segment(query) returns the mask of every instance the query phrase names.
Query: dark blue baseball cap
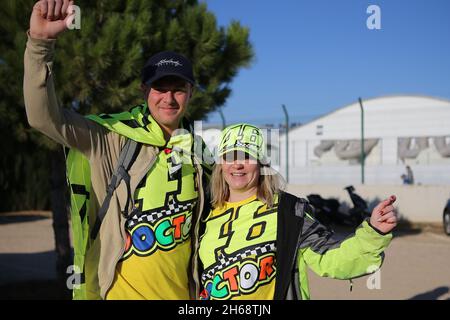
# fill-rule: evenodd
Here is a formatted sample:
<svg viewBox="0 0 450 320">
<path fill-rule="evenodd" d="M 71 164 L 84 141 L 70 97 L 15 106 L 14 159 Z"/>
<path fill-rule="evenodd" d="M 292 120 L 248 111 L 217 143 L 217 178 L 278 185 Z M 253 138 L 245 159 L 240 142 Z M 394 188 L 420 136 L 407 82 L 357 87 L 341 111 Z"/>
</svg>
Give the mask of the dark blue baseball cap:
<svg viewBox="0 0 450 320">
<path fill-rule="evenodd" d="M 195 81 L 193 73 L 192 63 L 187 58 L 182 55 L 172 51 L 164 51 L 156 54 L 149 58 L 143 67 L 141 75 L 142 83 L 149 85 L 161 78 L 167 76 L 176 76 L 181 78 L 195 86 Z"/>
</svg>

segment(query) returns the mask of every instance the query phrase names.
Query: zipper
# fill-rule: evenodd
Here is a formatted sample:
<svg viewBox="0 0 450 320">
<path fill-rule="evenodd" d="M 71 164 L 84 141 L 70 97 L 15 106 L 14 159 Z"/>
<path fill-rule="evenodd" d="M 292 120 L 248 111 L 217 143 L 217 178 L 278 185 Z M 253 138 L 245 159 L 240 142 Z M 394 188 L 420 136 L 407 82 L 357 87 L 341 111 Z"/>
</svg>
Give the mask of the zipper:
<svg viewBox="0 0 450 320">
<path fill-rule="evenodd" d="M 298 254 L 297 253 L 300 241 L 301 236 L 301 232 L 299 232 L 299 235 L 297 241 L 296 254 L 295 252 L 294 258 L 291 263 L 291 267 L 290 271 L 291 269 L 292 271 L 295 266 Z M 295 277 L 294 275 L 293 284 L 293 289 L 296 290 L 295 295 L 299 295 L 297 293 L 296 287 L 297 289 L 296 281 L 299 281 L 299 279 L 295 279 Z M 300 269 L 298 272 L 298 278 L 299 276 Z M 299 290 L 298 290 L 299 292 L 301 291 Z M 294 274 L 295 275 L 295 271 Z"/>
<path fill-rule="evenodd" d="M 295 247 L 296 252 L 294 256 L 294 259 L 292 259 L 291 264 L 290 270 L 294 270 L 294 267 L 296 263 L 297 257 L 297 252 L 300 245 L 300 239 L 302 235 L 302 229 L 301 227 L 299 232 L 297 240 L 297 244 L 296 249 Z M 293 279 L 294 283 L 292 284 L 295 291 L 296 287 L 295 283 L 296 279 Z M 304 204 L 302 203 L 303 204 L 302 209 L 303 207 L 302 211 L 304 211 Z M 302 227 L 303 227 L 303 221 L 302 223 Z M 294 293 L 297 295 L 297 292 Z M 301 270 L 297 271 L 300 272 L 300 271 Z M 299 281 L 298 279 L 297 281 Z M 297 204 L 296 205 L 297 207 Z"/>
</svg>

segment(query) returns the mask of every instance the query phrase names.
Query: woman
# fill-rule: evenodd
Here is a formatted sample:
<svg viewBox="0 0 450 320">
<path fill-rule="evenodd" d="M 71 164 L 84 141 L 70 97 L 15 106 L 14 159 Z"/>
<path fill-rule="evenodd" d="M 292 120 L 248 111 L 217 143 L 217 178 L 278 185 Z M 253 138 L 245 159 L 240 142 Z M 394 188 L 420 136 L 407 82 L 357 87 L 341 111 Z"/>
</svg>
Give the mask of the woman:
<svg viewBox="0 0 450 320">
<path fill-rule="evenodd" d="M 219 160 L 214 170 L 211 180 L 212 209 L 203 221 L 203 233 L 200 240 L 199 252 L 200 264 L 200 279 L 203 289 L 200 295 L 200 299 L 310 299 L 306 268 L 308 266 L 319 275 L 341 279 L 352 279 L 375 271 L 381 266 L 383 259 L 383 252 L 390 242 L 392 237 L 391 230 L 397 225 L 397 217 L 392 204 L 395 200 L 395 195 L 382 202 L 373 210 L 370 220 L 362 222 L 353 235 L 343 240 L 336 239 L 331 232 L 312 217 L 312 208 L 307 201 L 281 191 L 278 175 L 270 168 L 264 155 L 265 146 L 262 133 L 258 128 L 247 124 L 239 124 L 228 127 L 223 131 L 218 149 Z"/>
</svg>

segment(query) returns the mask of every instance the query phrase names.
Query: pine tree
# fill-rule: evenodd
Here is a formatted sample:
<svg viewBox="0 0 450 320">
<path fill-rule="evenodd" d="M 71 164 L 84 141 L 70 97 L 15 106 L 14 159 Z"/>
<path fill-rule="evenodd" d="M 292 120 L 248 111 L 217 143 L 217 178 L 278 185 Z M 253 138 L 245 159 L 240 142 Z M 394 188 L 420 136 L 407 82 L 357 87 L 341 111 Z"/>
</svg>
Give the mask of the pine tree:
<svg viewBox="0 0 450 320">
<path fill-rule="evenodd" d="M 74 3 L 81 8 L 81 30 L 66 32 L 58 38 L 54 63 L 55 85 L 60 104 L 84 114 L 117 112 L 129 109 L 144 99 L 140 90 L 140 71 L 147 58 L 159 51 L 170 50 L 180 52 L 192 60 L 198 84 L 188 110 L 188 115 L 192 120 L 205 119 L 210 112 L 222 106 L 231 93 L 229 85 L 240 69 L 251 65 L 253 50 L 249 40 L 249 29 L 235 21 L 226 27 L 218 27 L 214 14 L 208 11 L 206 4 L 193 0 L 81 0 Z M 56 244 L 59 262 L 59 274 L 63 277 L 67 263 L 68 245 L 65 176 L 62 148 L 28 126 L 24 108 L 22 84 L 23 78 L 23 56 L 30 16 L 35 0 L 5 0 L 0 7 L 0 148 L 2 154 L 0 162 L 0 210 L 39 209 L 48 208 L 49 201 L 53 212 Z M 50 187 L 53 190 L 50 202 Z"/>
</svg>

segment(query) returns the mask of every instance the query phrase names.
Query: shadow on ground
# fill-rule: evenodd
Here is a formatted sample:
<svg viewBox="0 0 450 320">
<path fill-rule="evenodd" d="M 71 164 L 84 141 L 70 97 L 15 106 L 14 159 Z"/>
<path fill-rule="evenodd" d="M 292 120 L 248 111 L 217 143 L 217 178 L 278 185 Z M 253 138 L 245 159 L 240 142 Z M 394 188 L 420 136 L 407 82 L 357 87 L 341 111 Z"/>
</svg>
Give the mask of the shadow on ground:
<svg viewBox="0 0 450 320">
<path fill-rule="evenodd" d="M 13 212 L 9 213 L 0 213 L 0 225 L 7 224 L 18 223 L 29 222 L 51 218 L 52 217 L 47 214 L 42 214 L 35 212 Z"/>
<path fill-rule="evenodd" d="M 438 300 L 438 298 L 449 293 L 450 290 L 449 287 L 439 287 L 435 289 L 430 291 L 419 294 L 408 299 L 411 300 Z M 446 300 L 450 300 L 450 297 L 449 299 Z"/>
<path fill-rule="evenodd" d="M 0 254 L 0 299 L 4 300 L 13 299 L 21 299 L 56 300 L 54 299 L 65 300 L 71 298 L 71 293 L 67 288 L 64 280 L 62 281 L 57 280 L 55 267 L 56 265 L 56 255 L 55 251 L 47 251 L 49 252 L 29 253 L 14 253 Z"/>
<path fill-rule="evenodd" d="M 71 295 L 65 286 L 64 282 L 59 282 L 56 280 L 31 280 L 29 281 L 0 285 L 0 300 L 71 300 Z"/>
</svg>

